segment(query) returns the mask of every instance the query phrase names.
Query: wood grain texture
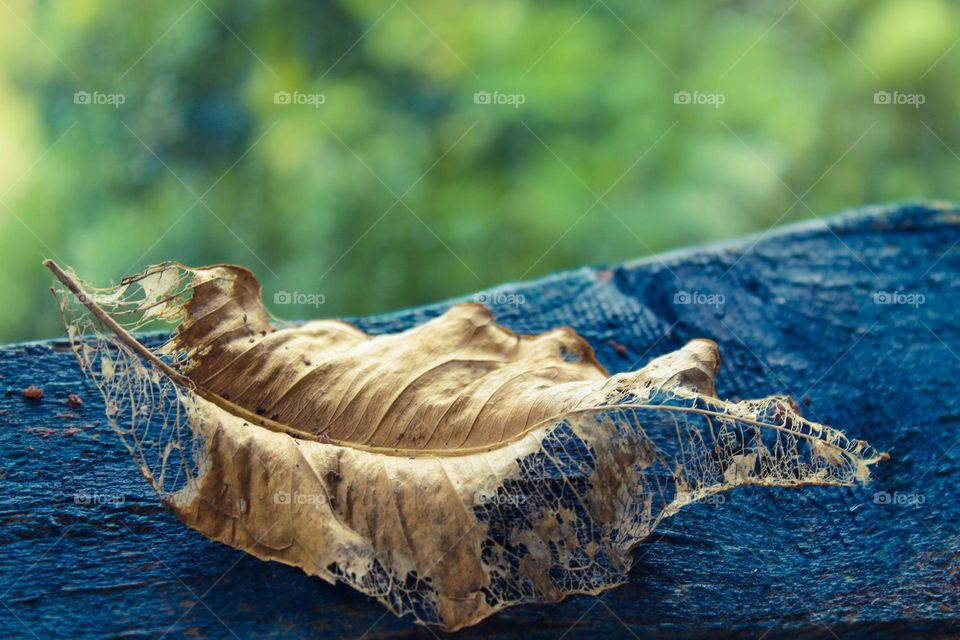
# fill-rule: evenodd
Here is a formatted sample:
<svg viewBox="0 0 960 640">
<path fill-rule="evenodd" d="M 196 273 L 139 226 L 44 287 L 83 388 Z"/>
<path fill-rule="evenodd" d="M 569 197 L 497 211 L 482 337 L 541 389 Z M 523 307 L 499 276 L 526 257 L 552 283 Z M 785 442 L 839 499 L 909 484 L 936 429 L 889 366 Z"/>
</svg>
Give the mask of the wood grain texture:
<svg viewBox="0 0 960 640">
<path fill-rule="evenodd" d="M 632 369 L 699 336 L 717 340 L 724 362 L 717 385 L 720 397 L 743 398 L 786 392 L 798 398 L 806 416 L 864 438 L 893 455 L 868 488 L 776 491 L 749 488 L 726 494 L 722 503 L 694 505 L 668 521 L 639 549 L 629 583 L 599 598 L 575 597 L 557 605 L 511 608 L 457 637 L 701 637 L 875 637 L 956 637 L 960 632 L 960 346 L 960 210 L 948 206 L 907 206 L 868 209 L 719 246 L 700 248 L 604 269 L 586 268 L 496 290 L 513 296 L 486 295 L 498 321 L 516 332 L 537 333 L 570 324 L 593 345 L 602 364 L 613 373 Z M 431 632 L 390 616 L 380 606 L 345 587 L 332 587 L 289 567 L 261 562 L 189 531 L 161 507 L 103 420 L 103 406 L 62 341 L 0 347 L 0 638 L 215 637 L 432 637 Z M 442 313 L 447 303 L 356 321 L 360 328 L 375 333 L 404 329 Z M 45 390 L 41 401 L 26 401 L 20 391 L 32 384 Z M 84 398 L 80 409 L 66 403 L 71 392 Z"/>
</svg>

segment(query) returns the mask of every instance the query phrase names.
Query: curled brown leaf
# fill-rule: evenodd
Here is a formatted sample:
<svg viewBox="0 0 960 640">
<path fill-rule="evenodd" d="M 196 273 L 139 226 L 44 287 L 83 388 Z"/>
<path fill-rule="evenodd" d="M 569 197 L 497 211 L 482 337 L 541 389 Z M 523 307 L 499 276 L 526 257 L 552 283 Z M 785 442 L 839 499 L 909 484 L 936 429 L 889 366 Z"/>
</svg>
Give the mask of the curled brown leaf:
<svg viewBox="0 0 960 640">
<path fill-rule="evenodd" d="M 800 417 L 787 398 L 774 397 L 730 404 L 715 397 L 714 378 L 721 364 L 715 343 L 698 339 L 636 371 L 610 375 L 596 360 L 588 342 L 566 327 L 535 336 L 520 336 L 496 324 L 487 308 L 473 304 L 453 305 L 442 315 L 401 333 L 372 336 L 342 322 L 326 320 L 274 327 L 261 303 L 259 285 L 248 269 L 223 265 L 194 270 L 177 264 L 158 265 L 110 289 L 96 290 L 50 263 L 62 285 L 57 294 L 78 359 L 105 395 L 109 420 L 162 500 L 190 527 L 257 557 L 293 565 L 331 582 L 344 582 L 384 603 L 394 613 L 452 630 L 473 624 L 509 605 L 528 602 L 555 602 L 572 593 L 599 593 L 624 581 L 632 562 L 631 548 L 650 534 L 660 521 L 693 501 L 746 484 L 773 486 L 847 485 L 868 480 L 868 467 L 884 457 L 864 443 Z M 149 347 L 132 334 L 157 320 L 174 323 L 173 336 Z"/>
</svg>

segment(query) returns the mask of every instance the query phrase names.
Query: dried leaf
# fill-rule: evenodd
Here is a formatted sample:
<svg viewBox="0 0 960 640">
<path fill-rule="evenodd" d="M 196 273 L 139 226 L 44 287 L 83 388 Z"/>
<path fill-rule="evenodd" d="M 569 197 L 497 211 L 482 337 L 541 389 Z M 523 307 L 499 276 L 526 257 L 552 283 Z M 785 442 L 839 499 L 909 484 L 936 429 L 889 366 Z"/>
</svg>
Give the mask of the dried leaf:
<svg viewBox="0 0 960 640">
<path fill-rule="evenodd" d="M 344 582 L 377 599 L 396 614 L 452 630 L 473 624 L 507 606 L 528 602 L 555 602 L 572 593 L 596 594 L 625 581 L 632 562 L 630 550 L 668 516 L 706 496 L 740 486 L 849 485 L 869 479 L 868 466 L 884 458 L 865 443 L 799 417 L 788 399 L 776 397 L 730 404 L 715 398 L 714 380 L 720 362 L 715 343 L 698 339 L 636 371 L 610 376 L 596 360 L 588 343 L 567 327 L 536 336 L 519 336 L 496 324 L 487 309 L 475 304 L 455 305 L 435 319 L 401 333 L 373 337 L 343 322 L 322 321 L 276 328 L 260 302 L 260 288 L 250 271 L 233 265 L 194 269 L 175 264 L 158 265 L 107 290 L 94 290 L 48 262 L 62 284 L 58 296 L 77 357 L 104 395 L 110 422 L 159 496 L 183 522 L 212 538 L 264 559 L 284 562 L 331 582 Z M 158 319 L 176 324 L 171 339 L 147 347 L 130 334 Z"/>
</svg>

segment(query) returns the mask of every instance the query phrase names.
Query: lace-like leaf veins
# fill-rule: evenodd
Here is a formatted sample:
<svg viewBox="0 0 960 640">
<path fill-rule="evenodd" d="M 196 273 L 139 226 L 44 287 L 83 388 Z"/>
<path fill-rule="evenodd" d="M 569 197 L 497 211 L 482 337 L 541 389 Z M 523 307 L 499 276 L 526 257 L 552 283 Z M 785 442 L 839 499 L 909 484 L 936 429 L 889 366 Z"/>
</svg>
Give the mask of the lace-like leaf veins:
<svg viewBox="0 0 960 640">
<path fill-rule="evenodd" d="M 650 534 L 661 520 L 702 497 L 746 484 L 779 487 L 852 484 L 868 480 L 868 467 L 884 457 L 865 443 L 801 418 L 787 399 L 779 397 L 733 403 L 717 399 L 713 383 L 720 362 L 715 343 L 698 339 L 637 371 L 608 375 L 585 340 L 566 327 L 535 336 L 520 336 L 498 325 L 484 306 L 461 303 L 420 326 L 396 334 L 371 336 L 341 321 L 318 321 L 287 327 L 273 327 L 261 302 L 259 284 L 248 269 L 224 265 L 195 269 L 176 264 L 160 264 L 111 288 L 95 290 L 48 261 L 59 282 L 56 292 L 78 360 L 103 393 L 110 423 L 164 503 L 186 524 L 211 538 L 261 558 L 297 566 L 332 583 L 341 581 L 381 601 L 391 612 L 454 631 L 513 604 L 558 601 L 572 593 L 597 594 L 625 581 L 632 562 L 631 548 Z M 140 340 L 132 334 L 158 320 L 174 324 L 172 337 Z"/>
</svg>

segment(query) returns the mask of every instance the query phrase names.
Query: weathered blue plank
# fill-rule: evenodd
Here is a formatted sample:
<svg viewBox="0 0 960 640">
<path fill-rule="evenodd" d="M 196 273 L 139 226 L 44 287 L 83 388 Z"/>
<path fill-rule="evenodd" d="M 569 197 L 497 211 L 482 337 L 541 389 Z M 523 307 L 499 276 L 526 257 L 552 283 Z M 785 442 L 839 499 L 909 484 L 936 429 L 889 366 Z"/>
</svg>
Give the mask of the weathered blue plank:
<svg viewBox="0 0 960 640">
<path fill-rule="evenodd" d="M 573 597 L 558 605 L 511 608 L 459 636 L 544 638 L 636 634 L 643 637 L 694 637 L 707 633 L 741 637 L 852 637 L 953 636 L 960 633 L 960 320 L 960 210 L 951 207 L 910 205 L 866 210 L 725 245 L 686 251 L 606 269 L 587 268 L 499 290 L 520 295 L 487 298 L 501 323 L 524 334 L 570 324 L 593 344 L 602 363 L 614 372 L 633 368 L 698 336 L 718 341 L 724 361 L 718 383 L 720 396 L 746 398 L 784 391 L 806 401 L 805 414 L 891 452 L 892 460 L 876 468 L 877 480 L 866 488 L 775 491 L 748 488 L 722 495 L 723 503 L 695 505 L 668 521 L 638 549 L 630 583 L 597 598 Z M 103 420 L 103 405 L 61 342 L 9 346 L 0 353 L 0 637 L 179 637 L 197 635 L 208 637 L 432 637 L 430 632 L 384 613 L 380 606 L 345 587 L 331 587 L 292 568 L 261 562 L 190 531 L 162 509 Z M 444 310 L 446 304 L 359 320 L 360 327 L 377 332 L 400 330 Z M 24 401 L 20 390 L 32 384 L 45 389 L 41 402 Z M 78 393 L 86 402 L 81 409 L 65 404 L 68 393 Z M 682 304 L 684 293 L 711 304 Z"/>
</svg>

